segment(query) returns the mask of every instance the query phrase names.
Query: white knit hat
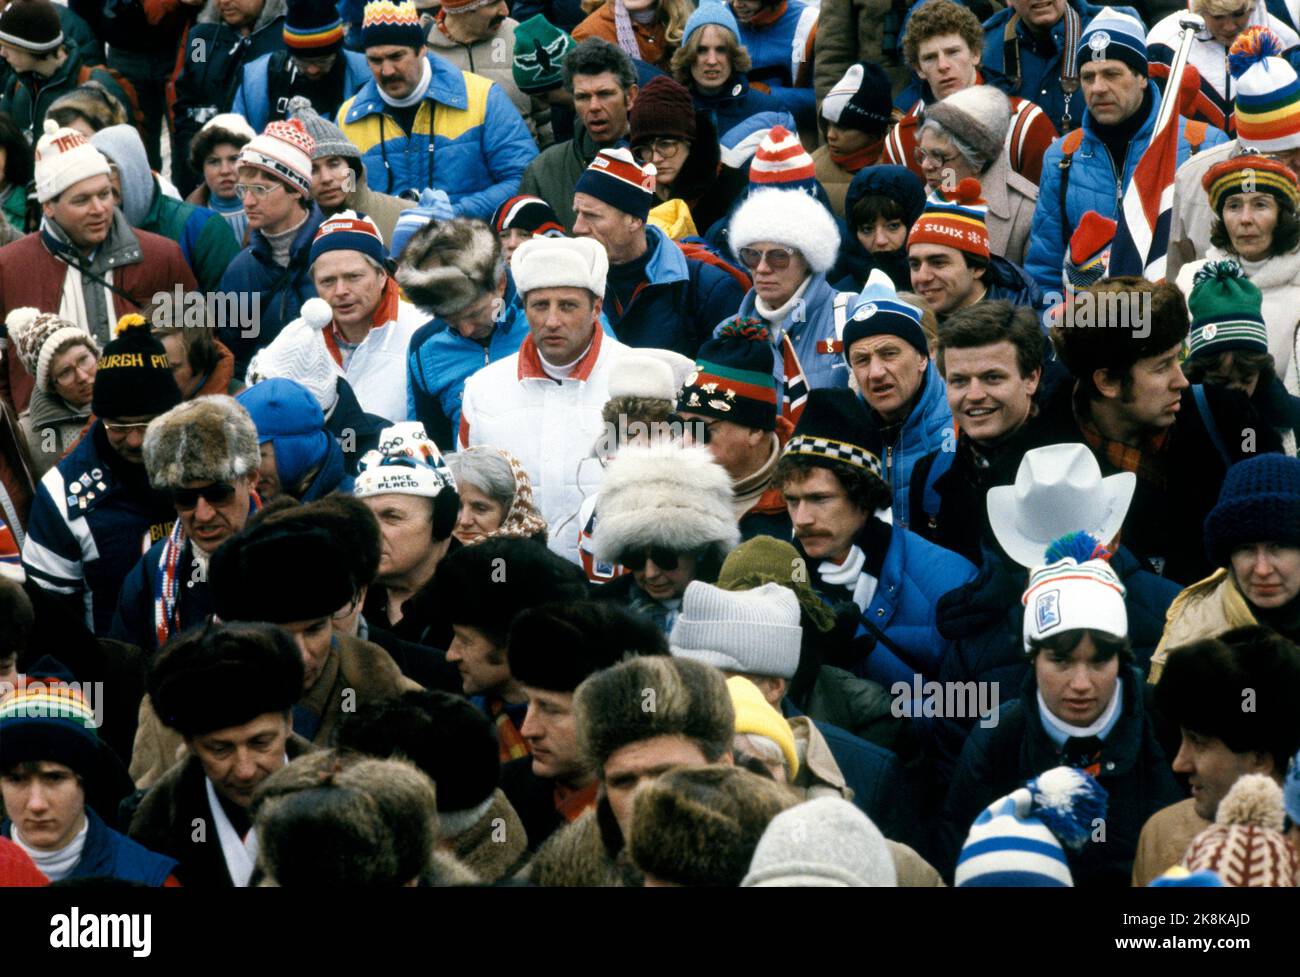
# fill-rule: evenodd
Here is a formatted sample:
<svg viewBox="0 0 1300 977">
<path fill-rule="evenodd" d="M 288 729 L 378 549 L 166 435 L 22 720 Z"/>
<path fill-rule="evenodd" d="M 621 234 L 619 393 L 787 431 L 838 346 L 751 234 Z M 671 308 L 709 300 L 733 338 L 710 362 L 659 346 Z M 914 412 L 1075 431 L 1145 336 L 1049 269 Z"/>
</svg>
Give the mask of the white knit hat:
<svg viewBox="0 0 1300 977">
<path fill-rule="evenodd" d="M 46 119 L 43 128 L 44 134 L 37 143 L 34 159 L 35 180 L 38 202 L 44 203 L 58 196 L 69 187 L 83 180 L 97 176 L 109 176 L 110 168 L 106 157 L 88 141 L 84 135 L 74 129 L 62 128 L 52 119 Z"/>
<path fill-rule="evenodd" d="M 26 307 L 12 310 L 5 321 L 13 347 L 27 372 L 33 377 L 36 387 L 44 392 L 49 392 L 49 369 L 55 355 L 74 343 L 81 342 L 98 358 L 100 350 L 92 336 L 83 328 L 52 313 L 44 313 L 34 308 Z"/>
<path fill-rule="evenodd" d="M 326 416 L 333 409 L 338 397 L 338 380 L 341 374 L 330 355 L 320 332 L 332 322 L 333 312 L 327 302 L 318 297 L 305 301 L 301 311 L 301 325 L 291 323 L 267 346 L 256 353 L 248 366 L 246 384 L 251 386 L 263 380 L 278 377 L 294 380 L 309 390 Z"/>
<path fill-rule="evenodd" d="M 313 140 L 299 119 L 290 119 L 270 122 L 261 134 L 254 137 L 242 147 L 238 160 L 238 166 L 250 166 L 267 172 L 288 184 L 309 200 L 311 196 Z"/>
<path fill-rule="evenodd" d="M 517 291 L 522 296 L 537 288 L 573 287 L 586 289 L 599 297 L 603 296 L 609 264 L 604 246 L 592 238 L 534 237 L 521 244 L 512 255 L 510 265 Z"/>
<path fill-rule="evenodd" d="M 837 796 L 821 796 L 781 812 L 771 821 L 754 852 L 749 872 L 741 883 L 742 887 L 892 887 L 897 886 L 897 872 L 891 851 L 880 829 L 852 803 Z"/>
<path fill-rule="evenodd" d="M 1080 533 L 1063 538 L 1048 551 L 1049 563 L 1034 570 L 1022 599 L 1025 609 L 1023 621 L 1023 640 L 1026 653 L 1031 651 L 1031 643 L 1071 630 L 1090 629 L 1119 638 L 1128 636 L 1128 619 L 1125 601 L 1126 589 L 1102 554 L 1101 547 L 1093 537 Z"/>
<path fill-rule="evenodd" d="M 793 678 L 799 664 L 802 634 L 799 601 L 792 590 L 774 582 L 746 591 L 728 591 L 700 581 L 692 581 L 685 591 L 681 610 L 670 635 L 670 650 L 673 656 L 692 659 L 718 668 L 747 675 Z"/>
<path fill-rule="evenodd" d="M 815 198 L 799 190 L 762 189 L 752 192 L 735 212 L 729 225 L 729 242 L 734 252 L 758 242 L 770 242 L 799 250 L 815 274 L 824 274 L 834 265 L 840 245 L 840 234 L 832 214 Z"/>
<path fill-rule="evenodd" d="M 390 493 L 413 495 L 435 498 L 446 488 L 455 489 L 455 480 L 436 444 L 429 437 L 419 421 L 405 421 L 386 428 L 381 432 L 379 448 L 366 453 L 360 461 L 353 492 L 357 498 Z"/>
</svg>

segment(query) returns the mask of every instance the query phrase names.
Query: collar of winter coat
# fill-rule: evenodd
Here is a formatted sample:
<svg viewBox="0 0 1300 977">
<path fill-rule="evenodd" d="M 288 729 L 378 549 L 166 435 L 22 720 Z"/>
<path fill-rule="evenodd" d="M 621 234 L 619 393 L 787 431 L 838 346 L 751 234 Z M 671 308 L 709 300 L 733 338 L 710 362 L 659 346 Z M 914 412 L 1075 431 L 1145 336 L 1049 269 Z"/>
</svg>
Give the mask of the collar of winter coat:
<svg viewBox="0 0 1300 977">
<path fill-rule="evenodd" d="M 1153 83 L 1149 83 L 1145 92 L 1150 98 L 1150 104 L 1146 116 L 1130 138 L 1128 143 L 1130 151 L 1135 147 L 1145 148 L 1149 142 L 1162 104 L 1162 96 L 1158 87 Z M 1087 137 L 1095 143 L 1090 149 L 1093 152 L 1097 152 L 1100 147 L 1095 144 L 1104 144 L 1097 128 L 1098 124 L 1084 105 L 1082 125 Z M 1131 160 L 1115 161 L 1117 165 L 1125 165 L 1129 162 L 1136 163 L 1137 156 Z M 1116 126 L 1122 126 L 1129 120 L 1125 120 Z"/>
<path fill-rule="evenodd" d="M 311 244 L 320 225 L 326 218 L 317 204 L 313 201 L 305 221 L 299 228 L 290 247 L 290 268 L 305 267 L 310 251 Z M 249 236 L 249 246 L 253 255 L 263 264 L 269 266 L 274 264 L 269 243 L 261 229 L 252 229 Z M 285 270 L 275 266 L 277 276 Z"/>
<path fill-rule="evenodd" d="M 143 259 L 138 238 L 119 208 L 114 208 L 112 221 L 107 237 L 92 253 L 88 263 L 91 270 L 98 272 L 112 268 L 138 263 Z M 52 255 L 70 263 L 87 264 L 86 260 L 72 243 L 64 229 L 50 218 L 44 218 L 41 224 L 42 243 Z"/>
<path fill-rule="evenodd" d="M 1137 667 L 1120 667 L 1119 680 L 1123 685 L 1123 699 L 1119 718 L 1101 745 L 1101 774 L 1111 778 L 1126 775 L 1137 763 L 1146 740 L 1143 677 Z M 1029 668 L 1021 690 L 1020 706 L 1025 716 L 1027 740 L 1022 747 L 1033 769 L 1046 770 L 1060 764 L 1060 751 L 1043 728 L 1037 705 L 1037 687 L 1035 671 Z"/>
<path fill-rule="evenodd" d="M 818 787 L 831 789 L 846 800 L 852 801 L 854 792 L 849 787 L 824 736 L 808 716 L 797 715 L 786 718 L 794 736 L 800 756 L 800 765 L 798 773 L 793 782 L 794 786 L 810 791 Z"/>
<path fill-rule="evenodd" d="M 520 382 L 526 379 L 537 379 L 554 382 L 544 370 L 538 350 L 530 333 L 524 340 L 519 350 L 517 378 Z M 577 363 L 567 380 L 585 382 L 597 364 L 603 344 L 603 332 L 598 322 L 594 327 L 593 339 L 586 353 Z"/>
<path fill-rule="evenodd" d="M 868 411 L 883 429 L 890 428 L 898 432 L 894 446 L 901 446 L 914 441 L 919 444 L 923 439 L 917 431 L 924 426 L 932 427 L 946 427 L 952 424 L 951 411 L 947 408 L 946 387 L 932 358 L 927 361 L 924 379 L 908 417 L 900 424 L 887 425 L 876 411 L 868 405 Z"/>
<path fill-rule="evenodd" d="M 50 425 L 84 421 L 91 416 L 91 408 L 89 402 L 81 408 L 74 408 L 58 395 L 33 387 L 28 409 L 29 423 L 34 430 Z"/>
<path fill-rule="evenodd" d="M 251 34 L 257 33 L 279 18 L 285 15 L 287 10 L 287 0 L 265 0 L 262 11 L 255 22 L 252 29 Z M 197 23 L 204 24 L 218 24 L 224 28 L 230 30 L 222 19 L 218 10 L 219 0 L 207 0 L 197 19 Z"/>
<path fill-rule="evenodd" d="M 499 787 L 493 794 L 488 811 L 467 830 L 456 836 L 452 842 L 454 856 L 486 882 L 492 882 L 511 874 L 525 854 L 527 847 L 526 831 L 516 811 Z M 504 842 L 496 841 L 498 827 L 504 827 Z"/>
<path fill-rule="evenodd" d="M 431 80 L 422 101 L 445 105 L 452 109 L 465 110 L 469 107 L 467 90 L 462 71 L 443 58 L 429 53 L 426 58 L 431 67 Z M 343 123 L 350 124 L 368 116 L 384 114 L 389 109 L 381 96 L 377 83 L 372 77 L 357 93 Z"/>
<path fill-rule="evenodd" d="M 743 101 L 748 95 L 751 86 L 745 73 L 733 73 L 716 93 L 706 93 L 700 90 L 695 82 L 691 81 L 689 87 L 697 109 L 713 110 L 730 102 Z"/>
</svg>

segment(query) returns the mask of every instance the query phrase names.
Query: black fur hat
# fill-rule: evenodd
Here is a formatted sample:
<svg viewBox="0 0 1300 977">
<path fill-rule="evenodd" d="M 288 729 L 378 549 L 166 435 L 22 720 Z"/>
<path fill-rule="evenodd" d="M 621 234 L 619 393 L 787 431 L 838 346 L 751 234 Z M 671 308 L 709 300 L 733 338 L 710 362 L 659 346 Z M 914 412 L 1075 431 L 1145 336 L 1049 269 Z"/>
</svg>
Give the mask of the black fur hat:
<svg viewBox="0 0 1300 977">
<path fill-rule="evenodd" d="M 662 631 L 646 618 L 606 602 L 584 600 L 575 602 L 551 604 L 526 610 L 516 618 L 510 630 L 508 659 L 511 676 L 524 685 L 555 692 L 572 692 L 592 673 L 611 666 L 630 656 L 667 655 L 669 651 Z"/>
</svg>

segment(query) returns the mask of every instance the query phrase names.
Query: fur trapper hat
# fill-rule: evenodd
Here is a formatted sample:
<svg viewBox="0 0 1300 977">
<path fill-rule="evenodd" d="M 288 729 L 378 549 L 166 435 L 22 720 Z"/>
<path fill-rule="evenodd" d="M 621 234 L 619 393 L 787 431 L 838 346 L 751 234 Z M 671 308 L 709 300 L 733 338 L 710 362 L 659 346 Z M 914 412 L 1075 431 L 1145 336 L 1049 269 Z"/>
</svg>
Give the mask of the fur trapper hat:
<svg viewBox="0 0 1300 977">
<path fill-rule="evenodd" d="M 247 410 L 232 397 L 225 395 L 209 395 L 182 403 L 154 419 L 146 430 L 143 447 L 146 468 L 151 485 L 156 489 L 180 488 L 187 480 L 210 480 L 216 482 L 232 482 L 258 469 L 260 465 L 260 450 L 256 428 Z"/>
<path fill-rule="evenodd" d="M 413 235 L 405 247 L 395 276 L 410 301 L 426 314 L 441 317 L 456 314 L 495 290 L 506 273 L 499 240 L 485 222 L 467 218 L 456 218 L 451 220 L 430 222 Z"/>
<path fill-rule="evenodd" d="M 771 242 L 798 250 L 803 256 L 814 274 L 824 274 L 834 265 L 840 246 L 840 234 L 833 216 L 819 201 L 809 194 L 796 190 L 763 189 L 751 193 L 731 217 L 728 238 L 733 253 L 758 242 Z"/>
<path fill-rule="evenodd" d="M 635 658 L 592 674 L 575 691 L 574 707 L 580 747 L 591 767 L 602 772 L 606 760 L 622 747 L 658 736 L 680 735 L 695 742 L 711 763 L 731 751 L 735 720 L 734 710 L 722 673 L 712 666 L 688 660 L 656 656 Z"/>
<path fill-rule="evenodd" d="M 660 547 L 679 553 L 692 553 L 714 544 L 729 552 L 741 539 L 732 504 L 732 480 L 706 447 L 662 443 L 644 447 L 635 445 L 624 448 L 608 468 L 600 489 L 594 547 L 598 559 L 616 561 L 626 550 Z"/>
</svg>

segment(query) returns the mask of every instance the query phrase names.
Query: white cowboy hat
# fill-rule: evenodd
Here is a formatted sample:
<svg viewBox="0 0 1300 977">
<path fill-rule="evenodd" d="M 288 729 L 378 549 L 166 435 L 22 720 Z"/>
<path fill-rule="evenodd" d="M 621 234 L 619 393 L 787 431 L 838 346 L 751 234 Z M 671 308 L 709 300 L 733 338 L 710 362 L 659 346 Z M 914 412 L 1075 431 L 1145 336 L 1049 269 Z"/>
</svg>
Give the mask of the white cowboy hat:
<svg viewBox="0 0 1300 977">
<path fill-rule="evenodd" d="M 1125 472 L 1103 478 L 1098 463 L 1086 444 L 1072 443 L 1046 446 L 1028 451 L 1021 460 L 1014 485 L 989 488 L 987 495 L 987 507 L 991 528 L 1001 547 L 1018 563 L 1028 568 L 1042 565 L 1045 551 L 1055 539 L 1072 532 L 1087 532 L 1106 545 L 1119 533 L 1136 487 L 1136 474 Z"/>
</svg>

